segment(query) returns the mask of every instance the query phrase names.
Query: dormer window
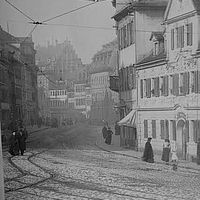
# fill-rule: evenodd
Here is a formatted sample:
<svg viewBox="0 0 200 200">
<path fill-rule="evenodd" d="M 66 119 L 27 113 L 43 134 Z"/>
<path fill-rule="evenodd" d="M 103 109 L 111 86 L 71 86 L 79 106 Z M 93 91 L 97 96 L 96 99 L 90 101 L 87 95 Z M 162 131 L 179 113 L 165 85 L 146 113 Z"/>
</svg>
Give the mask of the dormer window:
<svg viewBox="0 0 200 200">
<path fill-rule="evenodd" d="M 153 43 L 154 47 L 153 45 L 153 54 L 154 56 L 159 54 L 160 53 L 164 51 L 164 40 L 163 33 L 161 32 L 153 32 L 150 39 Z"/>
</svg>

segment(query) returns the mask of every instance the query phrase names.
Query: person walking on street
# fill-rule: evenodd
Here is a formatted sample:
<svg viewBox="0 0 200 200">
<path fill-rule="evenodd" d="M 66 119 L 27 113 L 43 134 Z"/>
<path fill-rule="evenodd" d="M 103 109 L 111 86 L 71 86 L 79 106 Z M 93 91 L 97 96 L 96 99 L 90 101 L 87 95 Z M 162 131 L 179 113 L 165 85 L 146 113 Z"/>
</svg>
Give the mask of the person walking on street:
<svg viewBox="0 0 200 200">
<path fill-rule="evenodd" d="M 26 150 L 26 146 L 27 132 L 25 128 L 23 127 L 21 127 L 18 134 L 19 147 L 20 153 L 21 151 L 21 155 L 23 155 L 25 150 Z"/>
<path fill-rule="evenodd" d="M 108 127 L 107 134 L 105 141 L 106 144 L 110 145 L 112 140 L 112 135 L 113 133 L 110 127 Z"/>
<path fill-rule="evenodd" d="M 172 165 L 173 167 L 171 168 L 175 171 L 176 171 L 178 167 L 178 163 L 177 148 L 176 143 L 177 142 L 173 141 L 171 146 L 172 160 L 171 158 Z"/>
<path fill-rule="evenodd" d="M 104 139 L 106 139 L 107 133 L 107 128 L 104 124 L 104 127 L 102 129 L 102 134 Z"/>
<path fill-rule="evenodd" d="M 200 139 L 199 137 L 197 144 L 197 164 L 200 165 Z"/>
<path fill-rule="evenodd" d="M 164 143 L 163 144 L 163 149 L 162 156 L 161 160 L 166 162 L 167 165 L 169 162 L 169 158 L 170 150 L 171 148 L 169 139 L 165 139 Z"/>
<path fill-rule="evenodd" d="M 145 147 L 142 159 L 143 161 L 151 163 L 154 163 L 154 158 L 153 151 L 151 143 L 152 138 L 150 137 L 149 137 L 145 145 Z"/>
<path fill-rule="evenodd" d="M 14 156 L 19 155 L 19 144 L 17 136 L 17 130 L 13 131 L 10 137 L 9 142 L 9 153 Z"/>
</svg>

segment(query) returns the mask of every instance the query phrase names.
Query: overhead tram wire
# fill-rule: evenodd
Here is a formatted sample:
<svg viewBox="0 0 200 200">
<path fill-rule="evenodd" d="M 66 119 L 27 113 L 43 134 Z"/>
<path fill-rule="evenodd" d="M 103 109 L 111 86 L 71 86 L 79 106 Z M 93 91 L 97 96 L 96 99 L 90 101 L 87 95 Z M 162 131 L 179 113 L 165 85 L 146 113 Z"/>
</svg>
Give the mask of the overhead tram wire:
<svg viewBox="0 0 200 200">
<path fill-rule="evenodd" d="M 10 5 L 15 9 L 18 11 L 27 18 L 34 22 L 36 20 L 34 20 L 29 16 L 21 10 L 7 0 L 4 1 L 6 2 Z"/>
<path fill-rule="evenodd" d="M 85 5 L 72 10 L 61 14 L 54 17 L 52 17 L 48 19 L 42 21 L 41 23 L 43 23 L 53 20 L 57 18 L 59 18 L 63 16 L 74 12 L 84 8 L 87 7 L 88 7 L 94 4 L 99 3 L 98 1 L 96 2 L 95 2 L 88 4 Z M 104 1 L 106 0 L 102 0 Z"/>
</svg>

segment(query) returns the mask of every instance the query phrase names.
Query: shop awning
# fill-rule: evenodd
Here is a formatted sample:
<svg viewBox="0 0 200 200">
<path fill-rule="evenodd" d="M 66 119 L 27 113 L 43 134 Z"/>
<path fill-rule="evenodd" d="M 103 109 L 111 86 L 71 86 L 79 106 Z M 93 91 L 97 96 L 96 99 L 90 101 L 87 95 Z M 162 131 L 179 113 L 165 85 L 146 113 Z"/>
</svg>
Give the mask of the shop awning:
<svg viewBox="0 0 200 200">
<path fill-rule="evenodd" d="M 120 126 L 124 125 L 125 126 L 129 126 L 137 128 L 136 127 L 136 110 L 132 110 L 131 112 L 130 110 L 130 113 L 118 122 L 119 127 Z"/>
</svg>

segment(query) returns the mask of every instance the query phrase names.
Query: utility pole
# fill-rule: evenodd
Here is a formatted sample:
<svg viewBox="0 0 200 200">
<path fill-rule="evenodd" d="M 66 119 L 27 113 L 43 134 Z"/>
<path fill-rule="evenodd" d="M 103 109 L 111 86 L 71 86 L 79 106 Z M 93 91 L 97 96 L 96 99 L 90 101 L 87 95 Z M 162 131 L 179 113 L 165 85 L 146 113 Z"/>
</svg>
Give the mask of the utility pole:
<svg viewBox="0 0 200 200">
<path fill-rule="evenodd" d="M 4 183 L 3 168 L 3 161 L 2 148 L 2 144 L 1 137 L 2 139 L 1 134 L 1 120 L 0 122 L 0 199 L 3 200 L 5 199 L 4 194 Z"/>
</svg>

